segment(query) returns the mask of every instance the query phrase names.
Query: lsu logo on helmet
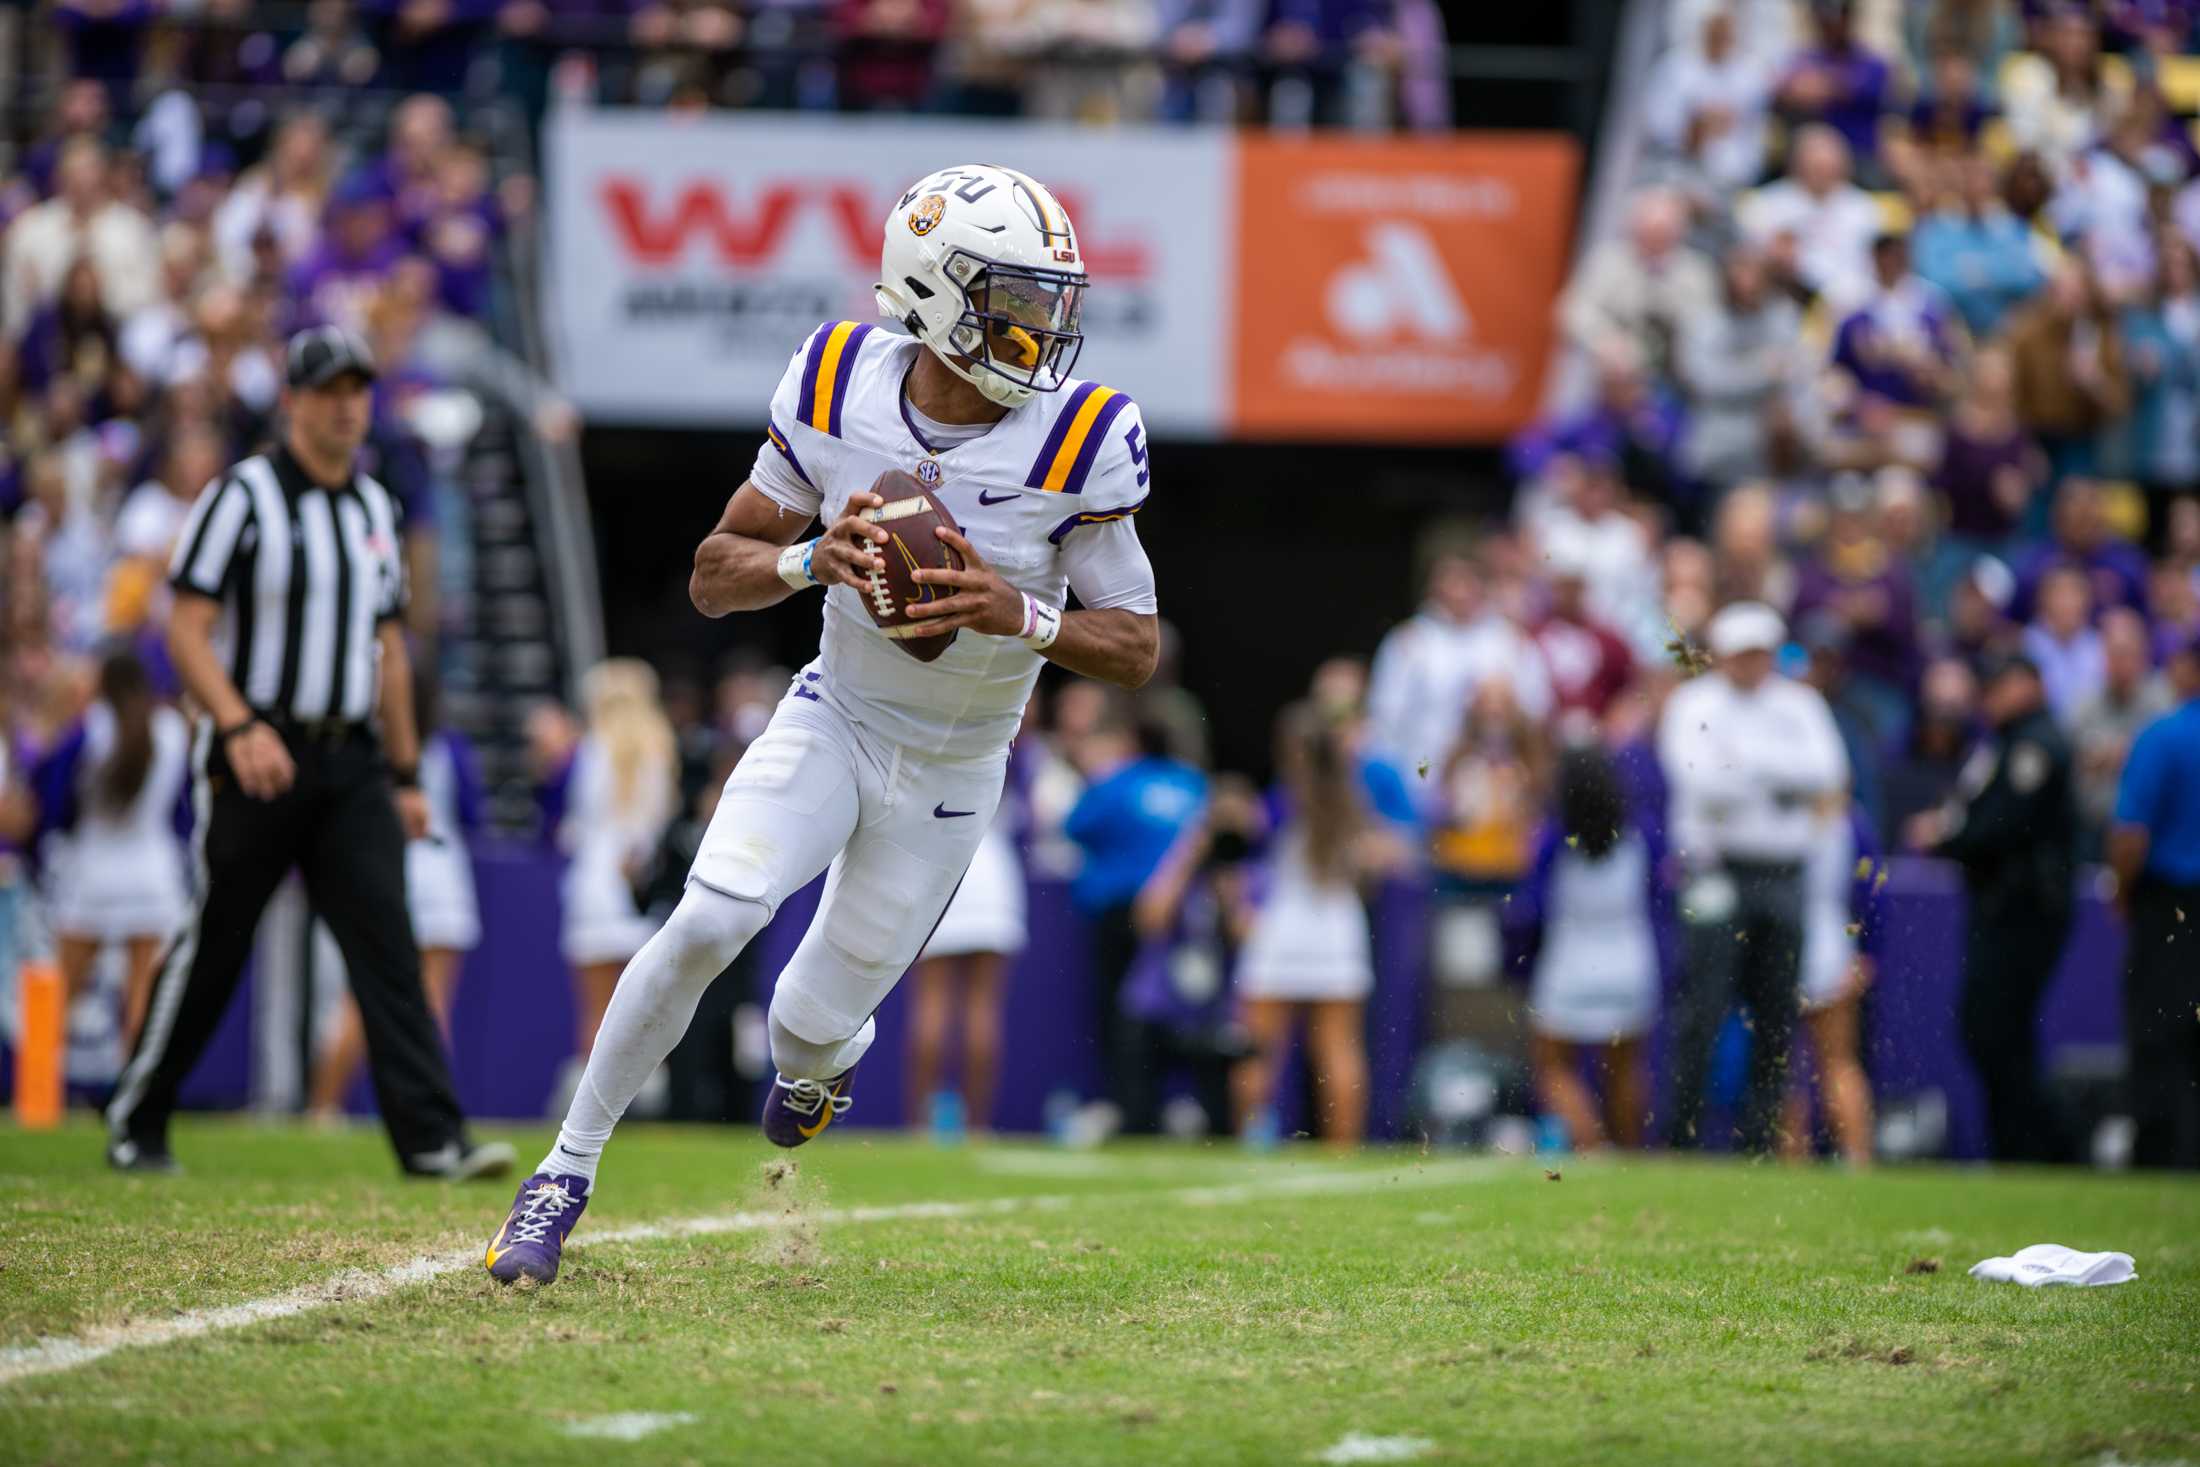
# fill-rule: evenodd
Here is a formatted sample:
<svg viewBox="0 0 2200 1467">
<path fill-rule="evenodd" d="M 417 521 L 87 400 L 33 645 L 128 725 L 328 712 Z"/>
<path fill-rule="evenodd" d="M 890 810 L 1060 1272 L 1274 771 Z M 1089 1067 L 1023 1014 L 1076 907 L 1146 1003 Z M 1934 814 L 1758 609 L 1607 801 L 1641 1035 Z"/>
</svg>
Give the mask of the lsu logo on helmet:
<svg viewBox="0 0 2200 1467">
<path fill-rule="evenodd" d="M 928 345 L 942 362 L 994 402 L 1011 408 L 1067 385 L 1082 344 L 1081 309 L 1088 278 L 1069 215 L 1051 191 L 1026 174 L 994 165 L 970 164 L 937 170 L 906 190 L 888 213 L 876 297 L 882 315 Z"/>
</svg>

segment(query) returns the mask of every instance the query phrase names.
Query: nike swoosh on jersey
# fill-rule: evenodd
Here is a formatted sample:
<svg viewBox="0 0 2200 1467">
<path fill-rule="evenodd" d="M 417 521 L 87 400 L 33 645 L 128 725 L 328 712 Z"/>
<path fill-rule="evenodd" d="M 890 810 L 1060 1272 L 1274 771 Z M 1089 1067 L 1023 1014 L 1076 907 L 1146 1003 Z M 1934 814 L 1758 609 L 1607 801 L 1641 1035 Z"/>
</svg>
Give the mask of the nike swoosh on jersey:
<svg viewBox="0 0 2200 1467">
<path fill-rule="evenodd" d="M 985 491 L 981 490 L 977 501 L 983 506 L 991 506 L 1014 499 L 1022 497 L 1020 493 L 1008 493 L 998 496 L 991 496 Z"/>
<path fill-rule="evenodd" d="M 944 819 L 970 816 L 975 814 L 975 810 L 963 811 L 947 810 L 942 803 L 936 805 L 933 813 L 936 818 Z"/>
</svg>

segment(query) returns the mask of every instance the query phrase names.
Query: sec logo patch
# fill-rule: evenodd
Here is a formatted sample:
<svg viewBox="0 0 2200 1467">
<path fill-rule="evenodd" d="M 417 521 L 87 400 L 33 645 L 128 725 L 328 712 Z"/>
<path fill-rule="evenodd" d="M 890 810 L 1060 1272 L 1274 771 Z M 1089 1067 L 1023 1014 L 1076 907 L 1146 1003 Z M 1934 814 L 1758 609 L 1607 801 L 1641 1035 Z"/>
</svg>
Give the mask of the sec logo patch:
<svg viewBox="0 0 2200 1467">
<path fill-rule="evenodd" d="M 928 234 L 940 221 L 944 214 L 945 200 L 943 195 L 933 194 L 925 197 L 908 216 L 907 225 L 912 233 L 921 236 Z"/>
<path fill-rule="evenodd" d="M 942 479 L 942 471 L 938 462 L 930 457 L 919 461 L 915 467 L 914 473 L 919 482 L 928 488 L 936 488 Z"/>
</svg>

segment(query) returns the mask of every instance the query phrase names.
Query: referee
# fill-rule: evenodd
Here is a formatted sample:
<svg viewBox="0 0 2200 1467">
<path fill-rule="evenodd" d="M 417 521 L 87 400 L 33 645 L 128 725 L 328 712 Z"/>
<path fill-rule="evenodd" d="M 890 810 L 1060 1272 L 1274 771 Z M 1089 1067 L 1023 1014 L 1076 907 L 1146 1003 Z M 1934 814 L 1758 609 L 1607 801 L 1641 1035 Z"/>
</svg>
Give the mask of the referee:
<svg viewBox="0 0 2200 1467">
<path fill-rule="evenodd" d="M 167 1130 L 178 1092 L 230 1002 L 266 902 L 288 870 L 301 869 L 312 904 L 341 946 L 364 1023 L 378 1104 L 405 1172 L 454 1180 L 501 1174 L 514 1159 L 510 1146 L 470 1142 L 427 1000 L 405 898 L 404 842 L 427 831 L 406 647 L 399 626 L 405 602 L 398 505 L 389 491 L 353 466 L 369 426 L 375 366 L 365 346 L 349 333 L 323 326 L 299 333 L 288 343 L 284 441 L 271 452 L 241 460 L 201 494 L 188 516 L 169 567 L 175 598 L 167 642 L 176 670 L 201 711 L 193 746 L 197 906 L 165 956 L 136 1048 L 107 1113 L 109 1163 L 122 1170 L 175 1171 Z"/>
</svg>

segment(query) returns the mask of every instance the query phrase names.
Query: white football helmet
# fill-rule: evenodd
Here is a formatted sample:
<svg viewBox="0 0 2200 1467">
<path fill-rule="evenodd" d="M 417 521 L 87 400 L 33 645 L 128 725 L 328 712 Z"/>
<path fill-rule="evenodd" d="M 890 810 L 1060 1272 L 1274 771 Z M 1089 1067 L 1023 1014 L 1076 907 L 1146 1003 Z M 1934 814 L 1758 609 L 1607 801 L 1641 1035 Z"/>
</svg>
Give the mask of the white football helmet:
<svg viewBox="0 0 2200 1467">
<path fill-rule="evenodd" d="M 1068 214 L 1048 189 L 1023 173 L 993 165 L 965 165 L 937 171 L 902 194 L 886 222 L 877 304 L 886 317 L 908 330 L 991 401 L 1014 408 L 1039 393 L 1059 390 L 1069 378 L 1083 341 L 1079 327 L 1086 272 Z"/>
</svg>

